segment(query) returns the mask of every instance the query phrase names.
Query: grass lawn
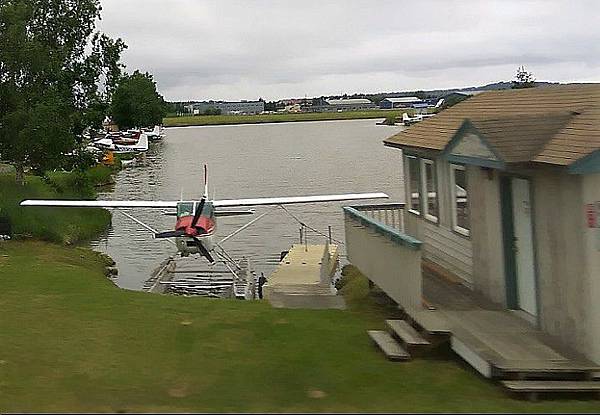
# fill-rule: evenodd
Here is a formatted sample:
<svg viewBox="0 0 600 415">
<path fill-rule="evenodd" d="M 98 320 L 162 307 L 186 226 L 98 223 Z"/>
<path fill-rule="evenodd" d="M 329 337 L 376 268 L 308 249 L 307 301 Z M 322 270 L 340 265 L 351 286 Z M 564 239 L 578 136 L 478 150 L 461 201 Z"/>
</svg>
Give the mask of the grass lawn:
<svg viewBox="0 0 600 415">
<path fill-rule="evenodd" d="M 191 126 L 214 125 L 243 124 L 271 123 L 309 121 L 339 120 L 360 119 L 385 118 L 393 114 L 400 118 L 403 112 L 413 113 L 409 108 L 404 110 L 374 110 L 335 112 L 312 113 L 267 114 L 251 115 L 217 115 L 195 116 L 168 117 L 163 119 L 163 126 Z"/>
<path fill-rule="evenodd" d="M 344 288 L 352 306 L 350 311 L 328 310 L 320 311 L 272 309 L 267 303 L 164 296 L 120 290 L 103 276 L 103 263 L 91 250 L 38 242 L 0 242 L 0 308 L 0 412 L 100 411 L 175 412 L 234 411 L 566 411 L 599 411 L 598 401 L 559 401 L 532 403 L 508 398 L 497 385 L 484 380 L 457 360 L 419 359 L 405 363 L 390 363 L 376 351 L 365 332 L 369 328 L 381 327 L 389 309 L 383 306 L 375 307 L 367 292 L 366 279 L 356 275 L 350 277 Z"/>
</svg>

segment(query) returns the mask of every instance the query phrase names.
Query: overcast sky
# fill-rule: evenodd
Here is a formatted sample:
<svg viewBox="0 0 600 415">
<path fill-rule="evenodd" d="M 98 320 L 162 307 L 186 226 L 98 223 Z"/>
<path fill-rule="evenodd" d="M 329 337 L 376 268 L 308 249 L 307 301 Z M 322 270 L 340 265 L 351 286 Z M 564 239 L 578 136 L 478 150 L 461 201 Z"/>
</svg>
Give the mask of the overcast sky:
<svg viewBox="0 0 600 415">
<path fill-rule="evenodd" d="M 129 71 L 137 69 L 153 73 L 159 90 L 167 100 L 235 99 L 273 99 L 361 92 L 375 92 L 464 87 L 512 79 L 519 65 L 523 65 L 540 80 L 567 82 L 600 82 L 600 0 L 548 1 L 505 0 L 497 1 L 464 1 L 436 0 L 400 1 L 304 0 L 246 1 L 156 0 L 101 0 L 103 7 L 102 30 L 114 37 L 122 37 L 129 47 L 122 57 Z"/>
</svg>

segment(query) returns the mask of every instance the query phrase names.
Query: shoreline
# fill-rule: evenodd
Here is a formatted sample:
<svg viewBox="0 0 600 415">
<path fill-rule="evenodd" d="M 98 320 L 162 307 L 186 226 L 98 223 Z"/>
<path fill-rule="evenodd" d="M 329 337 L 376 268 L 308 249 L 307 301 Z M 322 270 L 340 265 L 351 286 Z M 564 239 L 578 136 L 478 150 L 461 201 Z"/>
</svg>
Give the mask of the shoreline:
<svg viewBox="0 0 600 415">
<path fill-rule="evenodd" d="M 166 117 L 163 120 L 164 127 L 182 127 L 205 126 L 239 125 L 268 124 L 303 122 L 332 121 L 376 119 L 384 119 L 390 115 L 394 115 L 401 118 L 402 112 L 413 112 L 409 109 L 399 111 L 395 110 L 376 110 L 371 113 L 368 111 L 344 112 L 340 113 L 312 113 L 290 114 L 270 114 L 248 115 L 221 115 Z"/>
</svg>

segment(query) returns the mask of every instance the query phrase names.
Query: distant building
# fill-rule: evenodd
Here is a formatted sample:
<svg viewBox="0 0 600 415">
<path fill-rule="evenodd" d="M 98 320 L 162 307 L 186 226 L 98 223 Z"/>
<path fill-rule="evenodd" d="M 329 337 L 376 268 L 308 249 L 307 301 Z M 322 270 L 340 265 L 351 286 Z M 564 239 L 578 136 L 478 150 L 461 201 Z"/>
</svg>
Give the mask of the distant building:
<svg viewBox="0 0 600 415">
<path fill-rule="evenodd" d="M 380 101 L 379 107 L 382 109 L 405 108 L 409 108 L 414 106 L 418 104 L 422 104 L 423 100 L 415 96 L 410 96 L 408 97 L 394 97 L 386 98 Z"/>
<path fill-rule="evenodd" d="M 220 110 L 222 114 L 226 115 L 231 114 L 258 114 L 264 112 L 264 101 L 247 101 L 243 100 L 241 101 L 235 101 L 231 102 L 223 101 L 208 101 L 190 104 L 187 108 L 189 112 L 193 113 L 195 115 L 203 114 L 210 109 L 215 109 Z"/>
<path fill-rule="evenodd" d="M 102 124 L 103 130 L 109 132 L 114 132 L 119 131 L 119 127 L 115 124 L 111 117 L 107 116 L 103 121 Z"/>
<path fill-rule="evenodd" d="M 284 109 L 285 112 L 293 113 L 297 113 L 302 112 L 302 107 L 300 103 L 296 103 L 296 104 L 287 105 Z"/>
<path fill-rule="evenodd" d="M 373 102 L 367 99 L 325 99 L 320 101 L 317 103 L 313 103 L 312 107 L 310 107 L 309 111 L 314 112 L 327 112 L 348 111 L 365 110 L 378 108 Z"/>
</svg>

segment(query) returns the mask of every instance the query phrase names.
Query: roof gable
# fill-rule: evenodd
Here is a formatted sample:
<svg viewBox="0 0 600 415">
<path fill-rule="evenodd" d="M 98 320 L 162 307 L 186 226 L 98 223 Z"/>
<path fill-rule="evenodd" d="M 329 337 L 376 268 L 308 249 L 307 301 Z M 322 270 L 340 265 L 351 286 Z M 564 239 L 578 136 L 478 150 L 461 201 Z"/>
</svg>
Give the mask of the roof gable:
<svg viewBox="0 0 600 415">
<path fill-rule="evenodd" d="M 385 140 L 384 143 L 389 146 L 419 148 L 442 151 L 460 129 L 465 119 L 469 119 L 480 133 L 505 158 L 506 162 L 531 161 L 562 165 L 568 165 L 592 152 L 600 147 L 600 84 L 576 84 L 538 87 L 534 88 L 485 92 L 472 97 Z"/>
<path fill-rule="evenodd" d="M 505 165 L 504 161 L 497 152 L 473 125 L 469 120 L 465 120 L 462 125 L 443 151 L 442 156 L 452 162 L 476 165 L 484 167 L 491 167 L 503 169 Z"/>
<path fill-rule="evenodd" d="M 585 174 L 600 173 L 600 150 L 595 150 L 595 151 L 580 159 L 575 162 L 569 166 L 569 173 L 576 174 Z"/>
</svg>

